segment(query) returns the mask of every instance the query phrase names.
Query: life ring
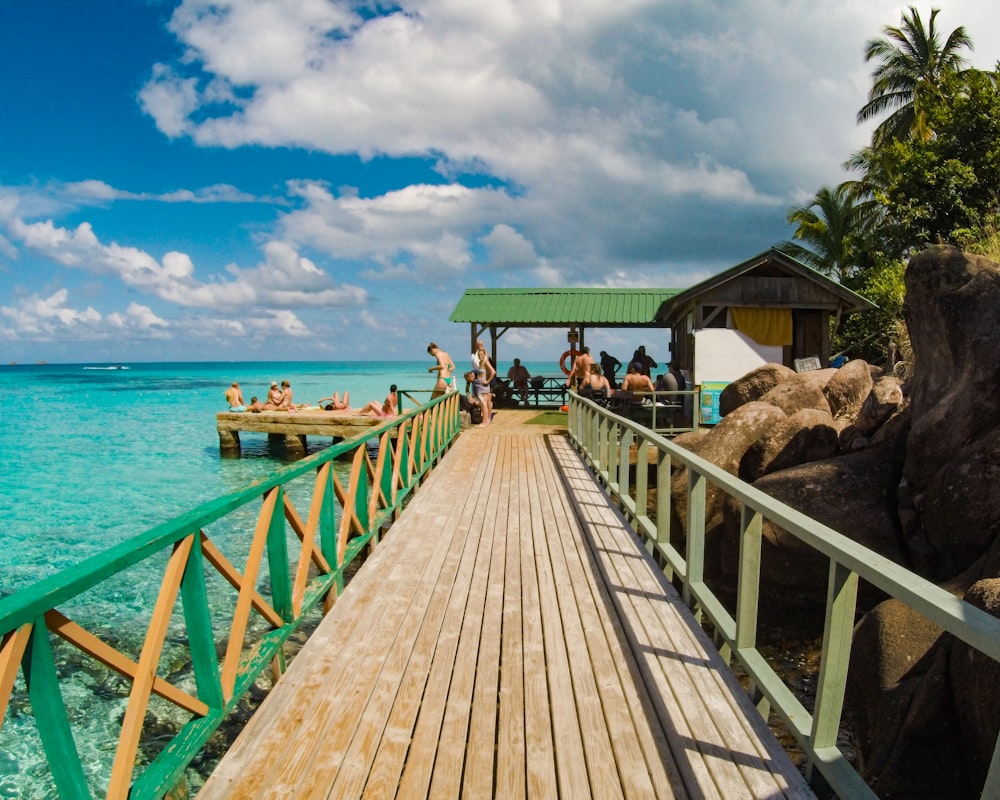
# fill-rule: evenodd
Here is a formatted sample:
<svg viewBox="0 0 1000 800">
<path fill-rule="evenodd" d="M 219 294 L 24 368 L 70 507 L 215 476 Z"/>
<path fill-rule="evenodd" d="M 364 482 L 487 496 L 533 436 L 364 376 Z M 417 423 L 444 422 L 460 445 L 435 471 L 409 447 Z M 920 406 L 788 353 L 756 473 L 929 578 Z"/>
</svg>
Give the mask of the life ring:
<svg viewBox="0 0 1000 800">
<path fill-rule="evenodd" d="M 568 376 L 571 372 L 574 360 L 580 351 L 571 349 L 564 352 L 560 358 L 560 368 L 563 373 Z M 569 358 L 568 364 L 567 362 L 567 358 Z"/>
</svg>

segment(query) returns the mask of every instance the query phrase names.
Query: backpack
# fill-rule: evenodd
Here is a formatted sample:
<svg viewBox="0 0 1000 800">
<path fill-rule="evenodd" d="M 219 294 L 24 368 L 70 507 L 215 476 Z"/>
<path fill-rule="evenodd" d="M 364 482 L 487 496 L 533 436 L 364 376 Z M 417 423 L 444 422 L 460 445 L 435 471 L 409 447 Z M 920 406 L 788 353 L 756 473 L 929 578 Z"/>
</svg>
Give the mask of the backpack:
<svg viewBox="0 0 1000 800">
<path fill-rule="evenodd" d="M 483 417 L 482 405 L 478 402 L 472 402 L 469 410 L 470 420 L 473 425 L 478 425 L 482 423 Z"/>
</svg>

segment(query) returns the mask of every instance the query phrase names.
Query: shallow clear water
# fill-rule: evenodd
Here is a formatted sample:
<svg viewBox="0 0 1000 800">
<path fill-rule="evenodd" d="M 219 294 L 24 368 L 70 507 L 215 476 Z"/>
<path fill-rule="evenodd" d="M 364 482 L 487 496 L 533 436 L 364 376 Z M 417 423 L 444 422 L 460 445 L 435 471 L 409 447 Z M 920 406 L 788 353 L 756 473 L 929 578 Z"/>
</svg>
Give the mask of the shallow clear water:
<svg viewBox="0 0 1000 800">
<path fill-rule="evenodd" d="M 0 596 L 12 593 L 212 499 L 241 488 L 283 466 L 268 450 L 266 434 L 243 434 L 241 458 L 220 458 L 214 413 L 226 409 L 223 393 L 233 380 L 239 380 L 246 400 L 265 395 L 271 380 L 290 380 L 296 402 L 312 404 L 335 391 L 349 391 L 354 408 L 385 397 L 391 382 L 423 402 L 435 382 L 426 362 L 159 363 L 126 365 L 120 370 L 97 364 L 0 366 Z M 118 678 L 83 661 L 59 667 L 75 674 L 62 688 L 71 707 L 75 697 L 95 698 L 73 722 L 76 741 L 97 789 L 105 778 L 117 741 L 124 701 Z M 110 642 L 138 647 L 156 594 L 143 588 L 158 585 L 162 566 L 141 563 L 119 579 L 108 581 L 74 602 L 73 617 Z M 0 798 L 51 798 L 55 793 L 25 699 L 14 700 L 0 735 Z M 160 667 L 184 652 L 182 630 L 173 655 L 168 648 Z M 551 365 L 525 364 L 533 374 L 553 374 Z M 330 439 L 309 439 L 310 452 L 330 444 Z M 186 664 L 177 664 L 176 681 L 184 686 Z M 246 526 L 252 526 L 256 509 L 247 509 Z M 414 405 L 404 397 L 403 410 Z M 503 375 L 509 364 L 499 364 Z"/>
</svg>

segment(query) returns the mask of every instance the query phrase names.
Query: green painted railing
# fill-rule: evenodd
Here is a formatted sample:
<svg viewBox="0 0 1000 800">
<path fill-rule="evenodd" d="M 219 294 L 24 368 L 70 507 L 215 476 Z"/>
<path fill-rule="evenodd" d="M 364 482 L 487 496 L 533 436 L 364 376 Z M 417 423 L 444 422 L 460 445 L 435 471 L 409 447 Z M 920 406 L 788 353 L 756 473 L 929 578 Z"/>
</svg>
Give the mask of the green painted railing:
<svg viewBox="0 0 1000 800">
<path fill-rule="evenodd" d="M 680 581 L 684 601 L 702 618 L 707 617 L 713 627 L 720 650 L 750 677 L 750 695 L 766 718 L 772 707 L 807 757 L 806 776 L 817 788 L 825 782 L 841 798 L 876 798 L 875 793 L 862 779 L 836 742 L 842 719 L 860 578 L 915 610 L 936 625 L 994 660 L 1000 662 L 1000 620 L 967 603 L 890 560 L 780 502 L 646 428 L 575 395 L 571 398 L 568 426 L 571 439 L 652 552 L 656 554 L 668 577 Z M 813 712 L 809 711 L 757 649 L 758 609 L 762 543 L 762 523 L 766 518 L 830 560 L 821 658 Z M 742 504 L 735 614 L 731 614 L 704 581 L 706 488 L 710 483 Z M 678 464 L 688 468 L 688 517 L 682 552 L 670 543 L 670 471 Z M 629 466 L 633 445 L 637 464 L 646 464 L 655 452 L 656 485 L 668 489 L 656 493 L 654 518 L 649 515 L 650 488 L 647 469 L 637 469 L 633 486 Z M 981 797 L 1000 797 L 1000 739 L 997 740 Z"/>
<path fill-rule="evenodd" d="M 51 781 L 62 798 L 92 798 L 95 791 L 110 798 L 160 798 L 184 784 L 184 770 L 268 667 L 277 675 L 284 669 L 285 642 L 321 602 L 327 611 L 344 587 L 344 569 L 398 516 L 405 501 L 454 440 L 460 428 L 458 394 L 454 392 L 382 424 L 361 437 L 332 446 L 282 469 L 246 488 L 210 502 L 0 601 L 0 727 L 12 713 L 32 715 L 51 774 Z M 124 679 L 128 698 L 114 755 L 101 767 L 82 755 L 72 728 L 92 711 L 86 697 L 65 698 L 67 656 L 101 664 Z M 132 594 L 153 593 L 157 598 L 136 656 L 110 644 L 100 622 L 85 612 L 91 590 L 111 582 L 129 582 L 136 567 L 152 577 L 151 585 L 131 586 Z M 168 644 L 186 643 L 192 677 L 182 686 L 159 676 L 161 655 Z M 164 744 L 162 731 L 148 732 L 144 723 L 154 694 L 187 720 Z M 350 475 L 345 485 L 332 468 L 335 458 L 350 459 Z M 206 582 L 209 576 L 228 593 L 222 604 Z M 292 480 L 311 482 L 306 499 Z M 376 437 L 380 445 L 374 458 L 366 445 Z M 308 504 L 304 517 L 294 506 Z M 147 757 L 148 746 L 160 752 Z"/>
</svg>

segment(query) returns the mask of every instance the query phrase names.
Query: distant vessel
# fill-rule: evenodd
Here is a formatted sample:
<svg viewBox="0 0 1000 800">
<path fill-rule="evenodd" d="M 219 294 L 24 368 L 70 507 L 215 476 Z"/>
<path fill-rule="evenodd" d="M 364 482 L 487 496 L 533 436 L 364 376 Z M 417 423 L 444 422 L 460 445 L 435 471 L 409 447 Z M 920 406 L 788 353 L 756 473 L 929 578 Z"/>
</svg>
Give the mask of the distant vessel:
<svg viewBox="0 0 1000 800">
<path fill-rule="evenodd" d="M 128 370 L 130 367 L 119 364 L 114 365 L 106 366 L 84 366 L 83 369 L 88 370 Z"/>
</svg>

